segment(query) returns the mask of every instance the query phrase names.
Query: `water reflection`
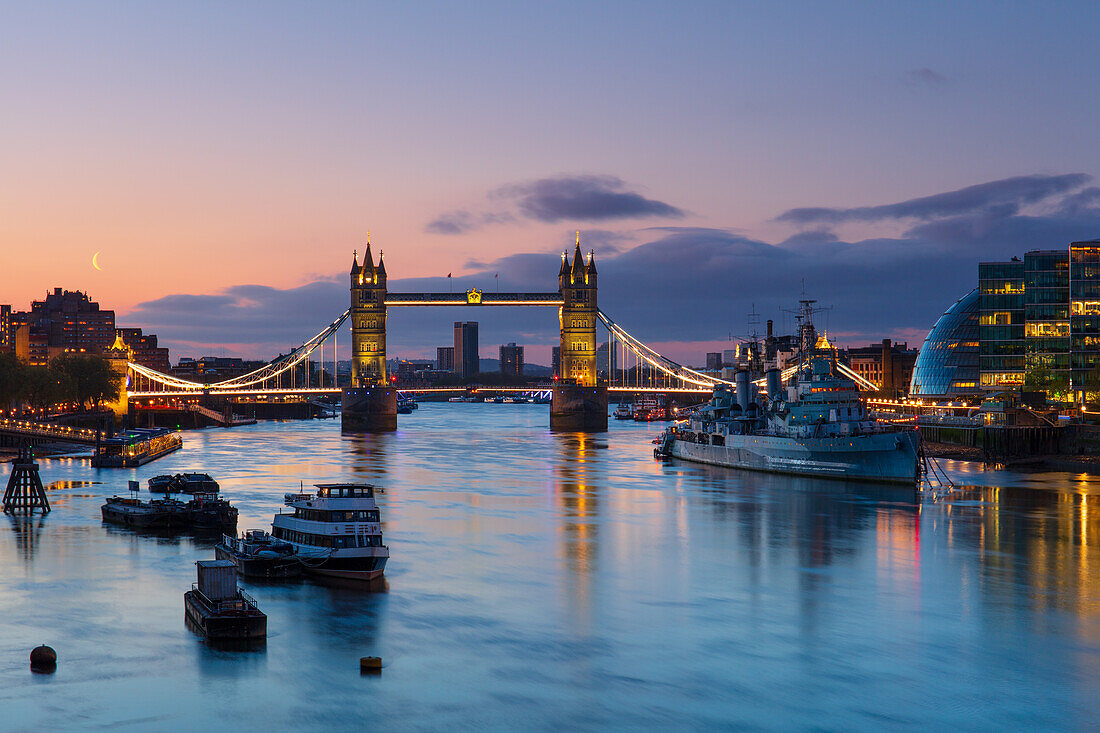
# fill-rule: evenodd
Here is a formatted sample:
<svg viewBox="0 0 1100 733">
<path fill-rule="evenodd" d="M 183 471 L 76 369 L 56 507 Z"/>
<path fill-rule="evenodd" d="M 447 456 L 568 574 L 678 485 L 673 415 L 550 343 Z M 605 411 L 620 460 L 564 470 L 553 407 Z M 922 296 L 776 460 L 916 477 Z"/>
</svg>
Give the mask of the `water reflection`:
<svg viewBox="0 0 1100 733">
<path fill-rule="evenodd" d="M 190 432 L 185 450 L 134 472 L 96 472 L 83 461 L 49 466 L 66 503 L 48 516 L 12 519 L 12 543 L 0 543 L 0 648 L 15 650 L 48 640 L 65 659 L 53 681 L 97 679 L 67 687 L 64 706 L 45 710 L 17 690 L 0 693 L 13 727 L 86 727 L 139 719 L 136 699 L 159 701 L 162 728 L 226 727 L 232 723 L 309 730 L 360 727 L 366 714 L 392 728 L 720 728 L 805 729 L 823 724 L 845 729 L 918 728 L 1082 728 L 1100 713 L 1094 686 L 1100 670 L 1097 482 L 1072 475 L 1021 476 L 949 466 L 953 476 L 980 485 L 927 497 L 904 489 L 737 472 L 652 458 L 652 426 L 615 425 L 605 436 L 549 433 L 544 408 L 426 403 L 393 434 L 343 435 L 333 420 Z M 267 527 L 287 491 L 322 481 L 365 481 L 385 487 L 379 499 L 391 559 L 380 587 L 240 582 L 269 617 L 267 649 L 251 655 L 222 651 L 204 644 L 179 623 L 183 593 L 195 579 L 194 560 L 211 557 L 211 540 L 148 536 L 101 524 L 98 506 L 125 481 L 186 468 L 208 470 L 241 513 L 241 527 Z M 386 673 L 368 681 L 359 677 L 359 656 L 383 656 Z"/>
<path fill-rule="evenodd" d="M 33 560 L 46 519 L 43 515 L 7 514 L 12 531 L 12 535 L 19 555 L 23 562 L 29 565 Z"/>
</svg>

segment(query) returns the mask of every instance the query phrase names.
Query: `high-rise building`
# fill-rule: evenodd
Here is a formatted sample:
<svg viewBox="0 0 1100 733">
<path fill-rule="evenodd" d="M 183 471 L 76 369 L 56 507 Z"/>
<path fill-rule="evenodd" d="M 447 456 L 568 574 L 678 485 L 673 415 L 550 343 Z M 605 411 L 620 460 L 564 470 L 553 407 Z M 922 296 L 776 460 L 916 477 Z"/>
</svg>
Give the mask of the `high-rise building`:
<svg viewBox="0 0 1100 733">
<path fill-rule="evenodd" d="M 524 347 L 511 342 L 505 345 L 501 345 L 499 349 L 499 367 L 501 375 L 505 376 L 520 377 L 523 375 L 524 363 Z"/>
<path fill-rule="evenodd" d="M 978 269 L 980 303 L 979 318 L 980 349 L 979 354 L 980 384 L 983 389 L 991 390 L 1023 386 L 1026 366 L 1025 348 L 1025 264 L 1019 257 L 1006 262 L 981 262 Z"/>
<path fill-rule="evenodd" d="M 1025 253 L 1025 311 L 1024 315 L 1025 369 L 1030 370 L 1040 369 L 1048 371 L 1058 387 L 1068 387 L 1070 371 L 1069 256 L 1066 251 L 1044 250 Z"/>
<path fill-rule="evenodd" d="M 437 354 L 435 368 L 439 371 L 454 371 L 455 365 L 455 347 L 437 347 Z"/>
<path fill-rule="evenodd" d="M 1008 261 L 979 263 L 979 386 L 986 391 L 1024 387 L 1044 390 L 1049 394 L 1090 402 L 1100 400 L 1100 240 L 1072 242 L 1067 250 L 1035 250 L 1027 252 L 1022 260 L 1015 257 Z"/>
<path fill-rule="evenodd" d="M 560 346 L 553 346 L 551 350 L 551 369 L 553 377 L 561 377 L 561 355 Z"/>
<path fill-rule="evenodd" d="M 478 322 L 454 322 L 454 371 L 462 378 L 474 377 L 480 370 L 479 355 Z"/>
<path fill-rule="evenodd" d="M 14 333 L 11 328 L 11 317 L 12 313 L 10 305 L 0 305 L 0 352 L 9 352 L 14 351 Z"/>
<path fill-rule="evenodd" d="M 723 358 L 721 352 L 706 352 L 706 369 L 710 371 L 716 371 L 722 369 L 723 365 Z"/>
<path fill-rule="evenodd" d="M 1100 240 L 1073 242 L 1069 247 L 1069 300 L 1071 388 L 1077 401 L 1095 401 L 1100 393 Z"/>
</svg>

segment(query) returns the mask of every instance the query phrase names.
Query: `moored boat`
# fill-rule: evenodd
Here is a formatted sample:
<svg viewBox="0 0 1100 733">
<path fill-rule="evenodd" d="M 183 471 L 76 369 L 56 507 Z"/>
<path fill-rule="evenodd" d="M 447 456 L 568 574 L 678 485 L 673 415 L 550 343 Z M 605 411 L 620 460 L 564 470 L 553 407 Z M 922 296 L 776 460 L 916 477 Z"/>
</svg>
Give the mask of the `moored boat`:
<svg viewBox="0 0 1100 733">
<path fill-rule="evenodd" d="M 221 543 L 215 546 L 216 559 L 232 561 L 236 565 L 238 574 L 244 577 L 272 580 L 282 580 L 300 577 L 304 565 L 299 561 L 295 547 L 289 543 L 274 539 L 270 534 L 262 530 L 248 530 L 239 537 L 224 535 Z"/>
<path fill-rule="evenodd" d="M 226 500 L 218 498 L 216 494 L 197 493 L 185 506 L 189 527 L 196 532 L 218 532 L 235 531 L 238 517 L 238 510 Z"/>
<path fill-rule="evenodd" d="M 389 548 L 383 544 L 379 512 L 375 499 L 375 487 L 368 484 L 318 484 L 316 494 L 308 493 L 286 494 L 284 504 L 293 512 L 275 514 L 272 525 L 272 538 L 292 544 L 307 573 L 356 580 L 370 580 L 382 576 L 389 556 Z"/>
<path fill-rule="evenodd" d="M 237 587 L 236 567 L 233 562 L 222 560 L 197 561 L 198 582 L 192 585 L 192 589 L 184 594 L 185 615 L 197 630 L 210 640 L 253 640 L 266 638 L 267 616 L 258 609 L 257 602 Z"/>
<path fill-rule="evenodd" d="M 186 527 L 189 522 L 185 503 L 172 499 L 154 500 L 146 502 L 133 497 L 114 496 L 107 498 L 105 503 L 101 508 L 101 515 L 105 522 L 138 529 L 173 529 Z"/>
<path fill-rule="evenodd" d="M 810 321 L 812 301 L 803 301 L 803 344 L 797 365 L 785 385 L 778 365 L 767 370 L 764 380 L 765 391 L 760 395 L 747 370 L 736 372 L 734 390 L 726 383 L 715 388 L 710 402 L 694 411 L 690 417 L 666 430 L 658 439 L 657 454 L 725 467 L 829 478 L 915 485 L 920 479 L 920 433 L 912 426 L 877 420 L 869 413 L 854 379 L 838 366 L 836 353 L 824 338 L 819 345 Z"/>
</svg>

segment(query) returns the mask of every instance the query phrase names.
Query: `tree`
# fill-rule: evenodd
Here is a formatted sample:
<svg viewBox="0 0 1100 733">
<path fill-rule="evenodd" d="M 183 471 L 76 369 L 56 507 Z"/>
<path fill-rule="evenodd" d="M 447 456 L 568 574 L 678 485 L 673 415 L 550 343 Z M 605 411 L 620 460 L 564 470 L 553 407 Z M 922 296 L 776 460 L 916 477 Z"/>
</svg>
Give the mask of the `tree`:
<svg viewBox="0 0 1100 733">
<path fill-rule="evenodd" d="M 106 358 L 90 354 L 64 354 L 55 358 L 50 365 L 50 369 L 59 373 L 62 382 L 66 387 L 72 400 L 80 404 L 82 410 L 117 398 L 121 385 L 122 376 L 115 372 Z"/>
<path fill-rule="evenodd" d="M 45 367 L 26 367 L 24 378 L 24 392 L 22 396 L 32 408 L 43 409 L 69 398 L 71 391 L 67 375 L 51 366 Z"/>
<path fill-rule="evenodd" d="M 26 375 L 28 368 L 12 353 L 0 353 L 0 409 L 6 410 L 15 402 L 25 398 L 26 388 Z"/>
</svg>

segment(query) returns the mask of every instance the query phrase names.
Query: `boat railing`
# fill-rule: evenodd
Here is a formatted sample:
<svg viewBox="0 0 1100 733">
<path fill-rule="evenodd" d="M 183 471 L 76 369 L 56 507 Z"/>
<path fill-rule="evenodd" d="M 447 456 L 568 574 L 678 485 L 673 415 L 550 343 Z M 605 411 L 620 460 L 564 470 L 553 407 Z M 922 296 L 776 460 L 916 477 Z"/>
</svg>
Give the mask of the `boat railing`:
<svg viewBox="0 0 1100 733">
<path fill-rule="evenodd" d="M 237 596 L 231 599 L 215 600 L 210 598 L 200 590 L 197 582 L 192 584 L 192 592 L 206 605 L 216 612 L 239 610 L 247 610 L 247 606 L 254 608 L 258 607 L 257 601 L 243 590 L 237 589 Z"/>
</svg>

